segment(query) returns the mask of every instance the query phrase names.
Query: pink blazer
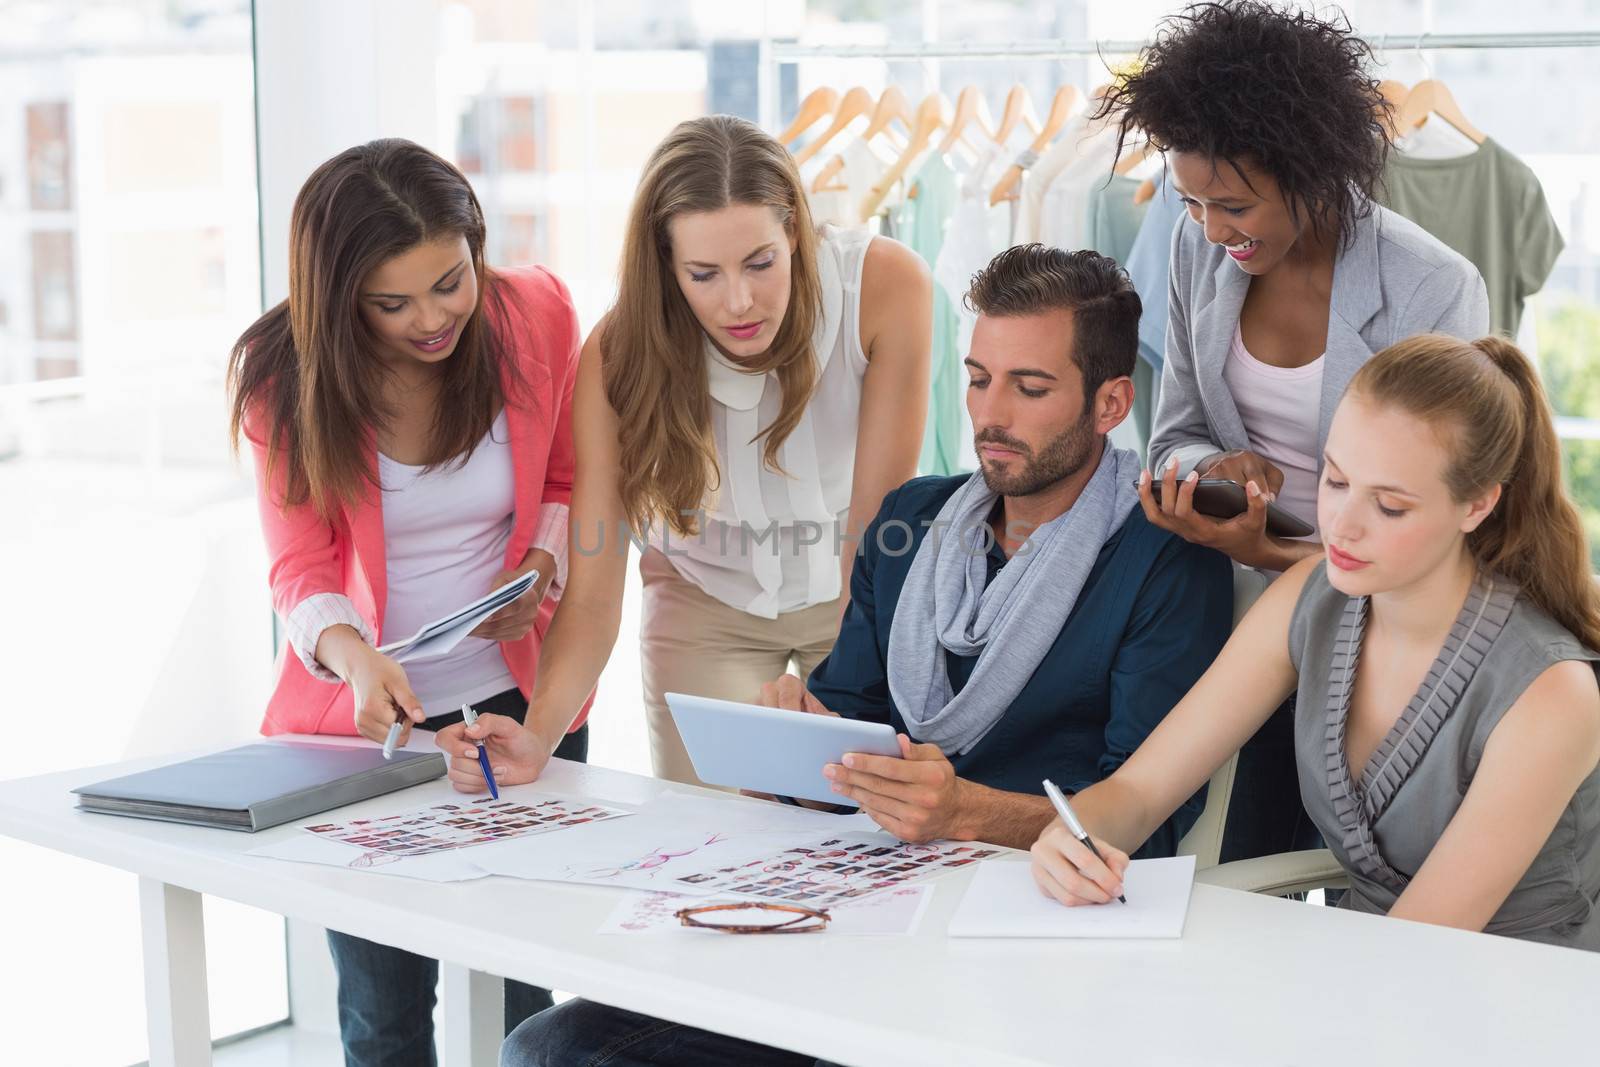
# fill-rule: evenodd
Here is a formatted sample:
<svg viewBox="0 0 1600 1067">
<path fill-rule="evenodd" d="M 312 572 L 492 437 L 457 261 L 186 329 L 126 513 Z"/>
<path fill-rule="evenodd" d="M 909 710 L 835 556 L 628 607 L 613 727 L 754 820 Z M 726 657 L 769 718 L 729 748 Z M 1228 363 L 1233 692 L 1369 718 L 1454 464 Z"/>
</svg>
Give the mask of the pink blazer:
<svg viewBox="0 0 1600 1067">
<path fill-rule="evenodd" d="M 506 567 L 519 564 L 530 548 L 541 504 L 570 502 L 574 464 L 571 407 L 581 343 L 575 310 L 565 285 L 542 266 L 496 272 L 510 288 L 506 308 L 511 321 L 495 323 L 502 342 L 520 370 L 526 388 L 520 395 L 507 388 L 506 411 L 515 482 L 513 527 L 506 549 Z M 334 523 L 322 519 L 310 505 L 280 508 L 286 482 L 280 469 L 267 484 L 265 439 L 247 427 L 256 469 L 258 504 L 270 561 L 269 577 L 275 611 L 284 619 L 308 597 L 322 592 L 347 595 L 382 643 L 387 587 L 382 504 L 376 489 L 363 506 L 343 509 Z M 262 733 L 355 734 L 353 698 L 346 685 L 315 679 L 286 642 L 277 665 L 278 678 L 261 727 Z M 520 641 L 500 643 L 506 664 L 525 697 L 532 692 L 540 646 L 556 607 L 555 598 L 545 598 L 534 630 Z M 572 727 L 574 731 L 586 721 L 593 698 L 592 693 Z M 464 601 L 481 590 L 463 590 Z"/>
</svg>

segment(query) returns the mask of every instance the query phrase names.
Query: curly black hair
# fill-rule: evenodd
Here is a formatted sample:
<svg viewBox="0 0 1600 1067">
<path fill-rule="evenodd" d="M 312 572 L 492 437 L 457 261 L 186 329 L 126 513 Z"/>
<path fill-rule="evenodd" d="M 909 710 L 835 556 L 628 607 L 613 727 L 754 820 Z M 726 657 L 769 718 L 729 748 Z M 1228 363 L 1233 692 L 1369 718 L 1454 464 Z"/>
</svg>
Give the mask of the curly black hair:
<svg viewBox="0 0 1600 1067">
<path fill-rule="evenodd" d="M 1292 212 L 1305 211 L 1319 236 L 1328 237 L 1330 224 L 1336 224 L 1341 242 L 1349 243 L 1353 221 L 1367 214 L 1387 158 L 1389 105 L 1366 67 L 1373 53 L 1340 12 L 1328 20 L 1306 12 L 1285 10 L 1254 0 L 1195 4 L 1165 20 L 1153 43 L 1144 48 L 1132 73 L 1106 92 L 1095 117 L 1118 119 L 1118 156 L 1141 131 L 1157 149 L 1199 154 L 1218 164 L 1247 160 L 1275 178 Z"/>
</svg>

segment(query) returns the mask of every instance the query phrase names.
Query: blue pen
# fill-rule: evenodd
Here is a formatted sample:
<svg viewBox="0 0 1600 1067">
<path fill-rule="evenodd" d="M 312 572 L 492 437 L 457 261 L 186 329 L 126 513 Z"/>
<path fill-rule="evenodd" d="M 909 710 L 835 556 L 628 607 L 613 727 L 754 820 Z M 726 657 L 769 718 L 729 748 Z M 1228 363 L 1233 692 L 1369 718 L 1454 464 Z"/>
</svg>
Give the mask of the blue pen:
<svg viewBox="0 0 1600 1067">
<path fill-rule="evenodd" d="M 477 748 L 477 757 L 493 800 L 498 800 L 499 796 L 497 784 L 493 775 L 483 740 L 475 741 Z M 469 726 L 475 723 L 479 715 L 469 704 L 463 704 L 461 710 L 465 724 Z"/>
</svg>

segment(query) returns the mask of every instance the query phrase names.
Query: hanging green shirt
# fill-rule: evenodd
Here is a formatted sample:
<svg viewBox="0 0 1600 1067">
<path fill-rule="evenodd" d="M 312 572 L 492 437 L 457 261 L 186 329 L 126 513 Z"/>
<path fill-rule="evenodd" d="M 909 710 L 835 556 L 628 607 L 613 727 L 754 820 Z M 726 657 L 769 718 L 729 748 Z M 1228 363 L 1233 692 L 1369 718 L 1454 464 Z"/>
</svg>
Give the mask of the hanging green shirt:
<svg viewBox="0 0 1600 1067">
<path fill-rule="evenodd" d="M 918 470 L 923 475 L 949 475 L 962 471 L 962 411 L 966 380 L 961 353 L 957 351 L 958 321 L 956 312 L 942 286 L 934 285 L 929 408 Z M 941 153 L 933 152 L 920 167 L 909 185 L 916 195 L 906 197 L 897 214 L 894 233 L 933 268 L 944 242 L 945 227 L 959 200 L 958 180 Z"/>
<path fill-rule="evenodd" d="M 1490 301 L 1491 330 L 1516 337 L 1525 299 L 1542 288 L 1565 245 L 1533 169 L 1492 139 L 1486 139 L 1475 151 L 1459 157 L 1438 159 L 1414 158 L 1392 151 L 1377 201 L 1412 221 L 1473 263 L 1484 279 Z"/>
</svg>

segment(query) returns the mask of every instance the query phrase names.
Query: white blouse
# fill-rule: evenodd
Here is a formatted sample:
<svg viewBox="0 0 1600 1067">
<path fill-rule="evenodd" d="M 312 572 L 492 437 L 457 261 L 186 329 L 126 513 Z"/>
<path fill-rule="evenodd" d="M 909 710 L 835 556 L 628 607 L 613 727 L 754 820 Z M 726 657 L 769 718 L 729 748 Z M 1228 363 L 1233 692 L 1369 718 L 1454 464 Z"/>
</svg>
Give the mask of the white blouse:
<svg viewBox="0 0 1600 1067">
<path fill-rule="evenodd" d="M 844 540 L 852 488 L 862 385 L 868 362 L 860 340 L 860 291 L 863 261 L 872 233 L 824 226 L 819 232 L 818 261 L 823 306 L 812 336 L 819 374 L 811 400 L 796 427 L 778 450 L 783 475 L 765 466 L 759 432 L 777 419 L 783 398 L 775 373 L 750 374 L 728 360 L 706 339 L 713 431 L 722 486 L 708 494 L 699 533 L 687 538 L 654 524 L 649 544 L 665 553 L 682 577 L 723 603 L 764 619 L 835 600 L 842 594 L 840 558 L 858 546 Z"/>
</svg>

